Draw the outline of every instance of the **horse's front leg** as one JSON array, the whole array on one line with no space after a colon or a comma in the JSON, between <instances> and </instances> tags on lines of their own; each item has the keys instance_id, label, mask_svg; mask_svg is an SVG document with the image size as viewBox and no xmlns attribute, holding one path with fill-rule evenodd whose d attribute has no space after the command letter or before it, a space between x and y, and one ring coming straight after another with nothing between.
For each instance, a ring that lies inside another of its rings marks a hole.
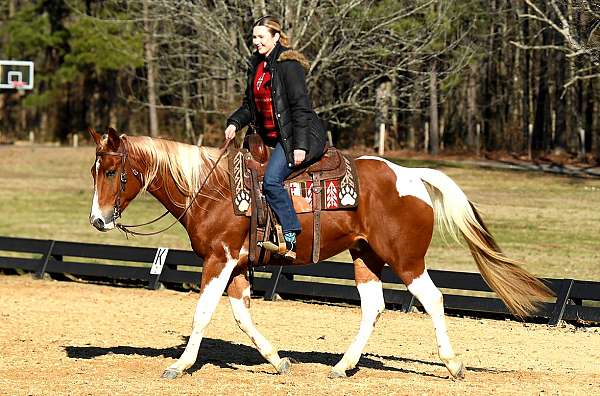
<instances>
[{"instance_id":1,"label":"horse's front leg","mask_svg":"<svg viewBox=\"0 0 600 396\"><path fill-rule=\"evenodd\" d=\"M240 257L236 258L232 257L228 247L223 244L223 252L209 256L204 263L202 277L199 300L197 304L193 320L193 328L184 352L179 359L165 370L162 376L164 378L173 379L179 376L195 363L204 331L209 322L226 287L233 271L237 265Z\"/></svg>"},{"instance_id":2,"label":"horse's front leg","mask_svg":"<svg viewBox=\"0 0 600 396\"><path fill-rule=\"evenodd\" d=\"M273 365L279 374L285 374L289 372L291 363L288 358L280 358L277 350L273 348L269 341L257 330L250 314L250 286L246 274L246 267L238 266L235 271L227 290L234 317L241 330L245 332L255 345L257 349L266 360Z\"/></svg>"}]
</instances>

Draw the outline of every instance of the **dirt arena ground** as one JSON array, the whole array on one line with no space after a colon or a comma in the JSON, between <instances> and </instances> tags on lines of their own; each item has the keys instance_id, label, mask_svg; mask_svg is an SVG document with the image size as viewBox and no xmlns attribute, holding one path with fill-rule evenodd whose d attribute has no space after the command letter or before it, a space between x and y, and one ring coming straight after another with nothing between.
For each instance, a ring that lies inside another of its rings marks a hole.
<instances>
[{"instance_id":1,"label":"dirt arena ground","mask_svg":"<svg viewBox=\"0 0 600 396\"><path fill-rule=\"evenodd\" d=\"M359 308L285 301L273 302L252 300L252 311L258 327L282 353L297 361L288 376L275 375L234 322L225 296L207 330L198 360L191 372L174 381L160 380L161 372L183 351L198 294L165 290L157 291L45 280L36 281L27 276L0 276L0 395L40 395L53 394L96 395L139 394L168 395L319 395L323 394L418 395L475 394L592 395L600 392L600 328L575 328L569 325L556 328L510 321L448 317L450 335L456 351L467 365L466 379L453 382L437 357L430 318L422 314L387 311L382 316L356 371L347 379L328 380L327 374L355 335L360 319Z\"/></svg>"}]
</instances>

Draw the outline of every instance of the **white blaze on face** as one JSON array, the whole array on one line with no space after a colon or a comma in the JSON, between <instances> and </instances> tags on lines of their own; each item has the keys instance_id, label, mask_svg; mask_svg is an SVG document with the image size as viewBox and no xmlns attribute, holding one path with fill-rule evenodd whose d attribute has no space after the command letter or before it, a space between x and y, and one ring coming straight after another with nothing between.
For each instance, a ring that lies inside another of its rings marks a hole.
<instances>
[{"instance_id":1,"label":"white blaze on face","mask_svg":"<svg viewBox=\"0 0 600 396\"><path fill-rule=\"evenodd\" d=\"M97 158L95 165L95 172L96 172L94 184L94 194L93 199L90 216L90 223L92 224L97 219L102 219L104 223L104 229L107 230L114 228L114 221L107 222L103 214L99 204L98 189L98 183L100 163L100 158Z\"/></svg>"},{"instance_id":2,"label":"white blaze on face","mask_svg":"<svg viewBox=\"0 0 600 396\"><path fill-rule=\"evenodd\" d=\"M400 197L407 196L413 196L423 201L433 208L433 205L429 194L423 182L417 173L413 169L400 166L382 158L374 156L362 156L357 159L360 160L375 160L383 162L395 173L397 179L396 182L396 188Z\"/></svg>"}]
</instances>

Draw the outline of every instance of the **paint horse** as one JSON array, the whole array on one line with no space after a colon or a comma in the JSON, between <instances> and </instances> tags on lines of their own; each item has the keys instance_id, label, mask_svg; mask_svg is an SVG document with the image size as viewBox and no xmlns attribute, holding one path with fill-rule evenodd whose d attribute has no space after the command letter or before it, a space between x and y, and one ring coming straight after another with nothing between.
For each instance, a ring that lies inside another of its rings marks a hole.
<instances>
[{"instance_id":1,"label":"paint horse","mask_svg":"<svg viewBox=\"0 0 600 396\"><path fill-rule=\"evenodd\" d=\"M471 202L454 182L440 171L423 168L405 168L378 157L364 156L356 159L361 195L357 210L323 212L320 260L326 259L349 248L353 260L356 283L361 301L362 317L358 333L341 359L331 370L330 377L345 377L347 371L355 367L380 315L385 307L380 276L386 262L422 305L433 321L440 359L454 378L463 378L465 365L455 356L447 331L442 295L430 278L425 266L425 256L432 237L435 219L456 239L463 236L483 277L514 314L524 316L535 312L537 305L552 294L544 284L502 253ZM163 378L177 378L196 361L204 331L223 293L227 292L237 324L250 338L263 357L281 374L287 373L291 366L290 360L279 356L278 352L256 328L250 314L250 287L247 275L248 265L249 222L247 218L234 215L228 178L227 159L223 158L215 167L219 150L146 137L119 135L111 128L104 137L95 131L90 132L97 145L95 163L91 170L94 181L94 192L90 223L100 231L115 229L118 216L140 192L147 191L157 199L177 218L188 233L194 252L204 258L199 300L194 315L191 335L182 356L164 371ZM309 231L299 234L296 264L310 264L312 236ZM311 230L311 213L298 215L303 229ZM206 183L194 201L190 201L207 176Z\"/></svg>"}]
</instances>

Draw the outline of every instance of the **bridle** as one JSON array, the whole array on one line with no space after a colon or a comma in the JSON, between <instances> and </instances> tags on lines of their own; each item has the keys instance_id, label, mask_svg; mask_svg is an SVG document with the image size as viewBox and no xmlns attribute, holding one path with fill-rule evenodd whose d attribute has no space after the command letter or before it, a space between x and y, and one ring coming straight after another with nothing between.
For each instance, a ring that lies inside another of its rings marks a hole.
<instances>
[{"instance_id":1,"label":"bridle","mask_svg":"<svg viewBox=\"0 0 600 396\"><path fill-rule=\"evenodd\" d=\"M123 138L122 143L123 151L101 151L96 153L96 157L108 155L113 156L117 156L121 158L119 181L120 185L115 198L115 202L113 208L113 216L112 220L118 229L124 232L126 236L130 235L136 235L147 236L159 234L167 230L180 221L194 203L198 195L216 168L219 162L225 154L230 143L234 139L227 139L221 148L219 156L196 192L183 212L168 226L158 231L150 232L143 232L133 231L130 229L149 225L158 221L170 213L168 210L158 217L148 222L134 225L125 225L121 223L116 223L116 220L121 217L122 212L121 207L121 193L125 191L127 180L127 174L125 168L126 162L128 158L128 154L126 141ZM143 181L140 173L132 168L132 172L138 179L143 186Z\"/></svg>"},{"instance_id":2,"label":"bridle","mask_svg":"<svg viewBox=\"0 0 600 396\"><path fill-rule=\"evenodd\" d=\"M118 188L113 207L113 214L112 221L114 222L121 217L122 210L121 209L121 193L125 190L127 182L127 174L125 170L125 165L128 157L128 153L126 144L124 142L120 145L124 148L122 152L118 151L104 151L96 152L96 158L106 156L117 156L121 158L120 164L119 177L119 188ZM139 172L134 171L134 174L139 174Z\"/></svg>"}]
</instances>

